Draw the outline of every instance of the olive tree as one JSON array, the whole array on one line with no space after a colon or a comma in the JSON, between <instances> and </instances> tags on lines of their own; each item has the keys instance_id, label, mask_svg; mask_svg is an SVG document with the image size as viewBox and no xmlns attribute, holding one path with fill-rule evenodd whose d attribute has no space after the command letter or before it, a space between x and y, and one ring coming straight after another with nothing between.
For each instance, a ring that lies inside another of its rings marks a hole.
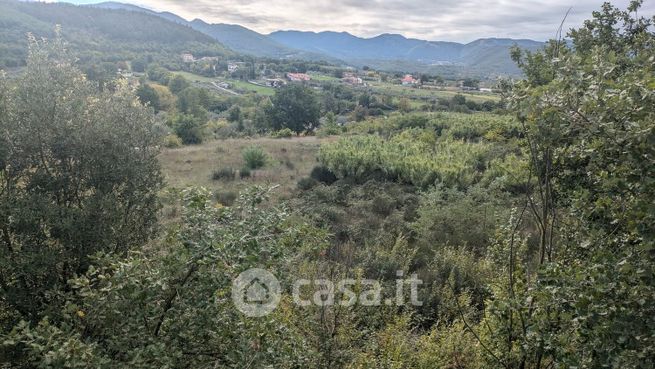
<instances>
[{"instance_id":1,"label":"olive tree","mask_svg":"<svg viewBox=\"0 0 655 369\"><path fill-rule=\"evenodd\" d=\"M60 40L45 42L31 38L27 68L17 80L0 79L0 308L4 310L2 323L9 325L19 319L35 321L48 309L56 305L60 290L64 288L68 279L88 269L90 255L100 251L120 254L149 240L157 230L158 192L163 185L157 158L158 138L152 133L153 117L152 111L140 104L132 91L119 84L112 91L99 89L97 83L91 82L73 65Z\"/></svg>"}]
</instances>

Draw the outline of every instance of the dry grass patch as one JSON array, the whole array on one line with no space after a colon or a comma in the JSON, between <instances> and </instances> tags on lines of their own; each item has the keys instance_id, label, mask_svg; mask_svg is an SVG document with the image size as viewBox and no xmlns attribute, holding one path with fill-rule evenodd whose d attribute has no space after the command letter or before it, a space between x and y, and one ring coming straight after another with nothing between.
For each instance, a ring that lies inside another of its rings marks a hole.
<instances>
[{"instance_id":1,"label":"dry grass patch","mask_svg":"<svg viewBox=\"0 0 655 369\"><path fill-rule=\"evenodd\" d=\"M299 179L308 175L317 163L317 155L320 144L335 138L299 137L287 139L259 138L253 139L232 139L211 141L200 145L195 145L174 149L164 149L159 157L168 187L181 188L189 186L203 186L213 191L220 202L228 202L232 196L245 188L256 184L263 185L280 185L279 189L275 191L275 195L280 199L288 198L296 189L296 184ZM239 172L244 166L244 161L242 155L243 150L251 146L261 147L268 155L270 160L265 167L250 171L250 176L246 178L240 178ZM212 179L214 172L231 169L237 172L233 180L228 178Z\"/></svg>"}]
</instances>

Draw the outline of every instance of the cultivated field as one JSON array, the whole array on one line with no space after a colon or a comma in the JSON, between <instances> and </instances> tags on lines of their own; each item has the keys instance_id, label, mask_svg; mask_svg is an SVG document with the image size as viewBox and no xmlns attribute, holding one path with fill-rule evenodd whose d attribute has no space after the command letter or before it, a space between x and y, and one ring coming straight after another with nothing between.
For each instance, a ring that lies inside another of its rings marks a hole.
<instances>
[{"instance_id":1,"label":"cultivated field","mask_svg":"<svg viewBox=\"0 0 655 369\"><path fill-rule=\"evenodd\" d=\"M427 99L442 98L449 99L458 94L463 95L468 99L481 103L487 101L497 101L501 98L495 94L488 94L476 92L462 91L456 88L440 89L433 89L425 87L420 89L386 82L367 82L370 84L370 88L376 93L389 95L397 97L406 97L410 99Z\"/></svg>"}]
</instances>

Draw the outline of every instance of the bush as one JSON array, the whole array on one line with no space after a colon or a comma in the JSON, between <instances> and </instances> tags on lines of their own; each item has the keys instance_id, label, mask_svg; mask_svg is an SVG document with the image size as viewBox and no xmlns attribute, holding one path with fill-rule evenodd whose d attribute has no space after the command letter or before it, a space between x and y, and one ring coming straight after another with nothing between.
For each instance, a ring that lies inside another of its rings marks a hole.
<instances>
[{"instance_id":1,"label":"bush","mask_svg":"<svg viewBox=\"0 0 655 369\"><path fill-rule=\"evenodd\" d=\"M319 182L314 179L309 177L307 177L300 179L297 183L298 190L299 189L304 191L309 190L316 186Z\"/></svg>"},{"instance_id":2,"label":"bush","mask_svg":"<svg viewBox=\"0 0 655 369\"><path fill-rule=\"evenodd\" d=\"M243 150L245 151L242 153L246 168L253 169L257 169L261 168L265 166L268 159L268 155L260 148L255 146L251 146Z\"/></svg>"},{"instance_id":3,"label":"bush","mask_svg":"<svg viewBox=\"0 0 655 369\"><path fill-rule=\"evenodd\" d=\"M323 137L339 135L343 133L343 128L335 123L336 124L327 124L323 126L317 130L317 136L319 137Z\"/></svg>"},{"instance_id":4,"label":"bush","mask_svg":"<svg viewBox=\"0 0 655 369\"><path fill-rule=\"evenodd\" d=\"M182 140L176 135L174 134L169 134L163 138L163 146L169 148L178 148L182 146L183 144Z\"/></svg>"},{"instance_id":5,"label":"bush","mask_svg":"<svg viewBox=\"0 0 655 369\"><path fill-rule=\"evenodd\" d=\"M24 352L22 348L7 348L6 334L20 321L37 321L48 315L55 331L65 302L65 286L74 275L84 275L98 260L93 255L113 253L124 255L158 237L159 192L164 186L158 158L161 136L153 129L156 121L152 110L136 103L136 95L121 86L99 89L97 83L85 77L63 47L64 42L56 32L55 38L51 42L35 37L30 39L28 60L25 71L9 78L0 72L0 229L0 335L2 339L0 357L1 367L21 367ZM54 358L58 366L76 365ZM5 58L7 49L3 46L0 58ZM6 3L2 1L2 15L6 12ZM49 344L44 350L58 350ZM34 362L35 367L47 364Z\"/></svg>"},{"instance_id":6,"label":"bush","mask_svg":"<svg viewBox=\"0 0 655 369\"><path fill-rule=\"evenodd\" d=\"M329 185L335 182L337 179L336 175L332 172L325 166L320 165L314 167L310 173L310 177L319 182Z\"/></svg>"},{"instance_id":7,"label":"bush","mask_svg":"<svg viewBox=\"0 0 655 369\"><path fill-rule=\"evenodd\" d=\"M283 163L287 169L291 170L295 169L295 165L288 157L284 159Z\"/></svg>"},{"instance_id":8,"label":"bush","mask_svg":"<svg viewBox=\"0 0 655 369\"><path fill-rule=\"evenodd\" d=\"M223 122L225 123L220 123L214 124L210 126L212 128L214 137L218 139L222 139L235 138L242 136L242 133L239 132L237 126L232 124L227 124L227 122Z\"/></svg>"},{"instance_id":9,"label":"bush","mask_svg":"<svg viewBox=\"0 0 655 369\"><path fill-rule=\"evenodd\" d=\"M383 193L381 194L376 194L373 199L371 203L371 209L374 214L380 215L385 217L390 215L396 207L396 202L388 195Z\"/></svg>"},{"instance_id":10,"label":"bush","mask_svg":"<svg viewBox=\"0 0 655 369\"><path fill-rule=\"evenodd\" d=\"M248 178L252 177L251 176L251 172L250 168L246 167L242 167L244 168L241 168L240 173L239 171L240 177L241 179Z\"/></svg>"},{"instance_id":11,"label":"bush","mask_svg":"<svg viewBox=\"0 0 655 369\"><path fill-rule=\"evenodd\" d=\"M202 126L202 122L193 116L188 114L180 114L172 118L171 125L184 144L199 144L203 142Z\"/></svg>"},{"instance_id":12,"label":"bush","mask_svg":"<svg viewBox=\"0 0 655 369\"><path fill-rule=\"evenodd\" d=\"M232 168L226 167L227 168L222 168L213 172L212 175L212 180L216 181L223 180L227 181L231 181L235 179L236 173Z\"/></svg>"},{"instance_id":13,"label":"bush","mask_svg":"<svg viewBox=\"0 0 655 369\"><path fill-rule=\"evenodd\" d=\"M237 193L233 191L220 191L215 193L215 197L216 201L222 205L226 206L230 206L233 205L237 197Z\"/></svg>"},{"instance_id":14,"label":"bush","mask_svg":"<svg viewBox=\"0 0 655 369\"><path fill-rule=\"evenodd\" d=\"M283 128L283 129L276 131L271 134L271 137L276 138L291 138L294 134L294 133L291 129L287 128Z\"/></svg>"}]
</instances>

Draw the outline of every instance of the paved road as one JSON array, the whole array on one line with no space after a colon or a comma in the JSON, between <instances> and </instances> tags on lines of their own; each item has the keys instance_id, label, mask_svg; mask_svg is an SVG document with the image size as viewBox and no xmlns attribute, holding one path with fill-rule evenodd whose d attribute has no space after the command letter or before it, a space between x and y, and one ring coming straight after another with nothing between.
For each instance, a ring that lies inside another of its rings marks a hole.
<instances>
[{"instance_id":1,"label":"paved road","mask_svg":"<svg viewBox=\"0 0 655 369\"><path fill-rule=\"evenodd\" d=\"M242 95L234 91L221 87L215 82L212 81L211 83L216 89L235 95L240 96Z\"/></svg>"}]
</instances>

